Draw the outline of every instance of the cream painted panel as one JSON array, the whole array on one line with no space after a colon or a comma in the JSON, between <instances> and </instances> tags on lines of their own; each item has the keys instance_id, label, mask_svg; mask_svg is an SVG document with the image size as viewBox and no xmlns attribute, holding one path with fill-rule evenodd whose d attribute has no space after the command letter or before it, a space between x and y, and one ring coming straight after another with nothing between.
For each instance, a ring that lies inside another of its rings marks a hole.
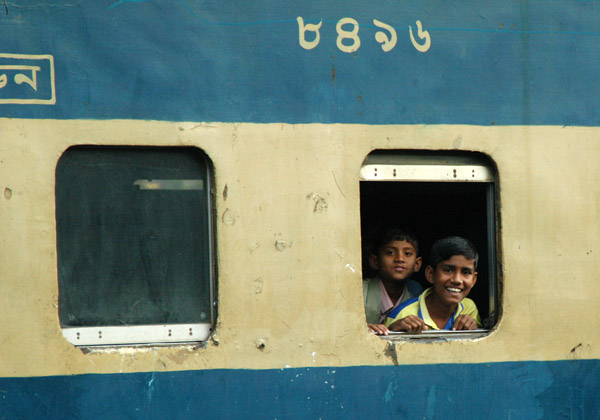
<instances>
[{"instance_id":1,"label":"cream painted panel","mask_svg":"<svg viewBox=\"0 0 600 420\"><path fill-rule=\"evenodd\" d=\"M600 271L594 257L600 233L597 217L600 197L599 128L525 127L315 125L186 123L143 121L60 121L0 119L0 240L3 248L0 254L0 310L4 321L0 334L0 375L18 376L193 369L238 368L260 369L294 367L434 363L477 363L498 361L594 358L600 357L600 335L586 327L598 320L600 293L594 282ZM56 242L54 212L54 169L63 151L75 144L197 146L206 152L214 164L215 178L219 316L215 337L204 347L185 346L103 349L86 353L68 343L60 332L57 310ZM503 317L495 331L483 339L428 343L405 342L394 345L367 333L362 305L359 195L359 171L364 158L374 149L474 150L488 154L498 166L500 184Z\"/></svg>"}]
</instances>

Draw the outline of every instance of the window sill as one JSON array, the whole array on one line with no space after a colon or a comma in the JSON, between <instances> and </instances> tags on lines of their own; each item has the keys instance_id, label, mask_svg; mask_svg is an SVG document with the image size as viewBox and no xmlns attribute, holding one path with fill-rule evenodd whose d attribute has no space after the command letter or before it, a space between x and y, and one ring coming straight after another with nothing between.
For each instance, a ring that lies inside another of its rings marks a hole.
<instances>
[{"instance_id":1,"label":"window sill","mask_svg":"<svg viewBox=\"0 0 600 420\"><path fill-rule=\"evenodd\" d=\"M76 346L101 346L122 345L155 344L171 344L180 343L201 342L207 340L211 332L211 325L208 323L200 323L196 324L178 324L156 325L120 326L78 327L74 327L62 328L63 335L70 343Z\"/></svg>"},{"instance_id":2,"label":"window sill","mask_svg":"<svg viewBox=\"0 0 600 420\"><path fill-rule=\"evenodd\" d=\"M455 331L443 330L435 330L418 333L400 332L390 332L388 336L379 336L388 341L396 342L399 341L417 341L432 342L449 341L469 339L478 339L487 336L492 331L485 329L478 329L474 330Z\"/></svg>"}]
</instances>

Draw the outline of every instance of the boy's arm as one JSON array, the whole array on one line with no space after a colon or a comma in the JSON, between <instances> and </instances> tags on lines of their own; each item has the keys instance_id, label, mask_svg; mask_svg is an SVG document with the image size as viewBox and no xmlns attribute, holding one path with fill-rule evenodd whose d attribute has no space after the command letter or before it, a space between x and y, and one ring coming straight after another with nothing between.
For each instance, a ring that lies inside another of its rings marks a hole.
<instances>
[{"instance_id":1,"label":"boy's arm","mask_svg":"<svg viewBox=\"0 0 600 420\"><path fill-rule=\"evenodd\" d=\"M414 298L405 302L393 311L384 319L384 325L388 327L390 331L396 331L419 332L427 330L428 328L423 319L418 316L419 307L418 298Z\"/></svg>"},{"instance_id":2,"label":"boy's arm","mask_svg":"<svg viewBox=\"0 0 600 420\"><path fill-rule=\"evenodd\" d=\"M452 330L472 330L482 326L481 320L478 311L476 304L469 298L465 298L462 302L463 306L461 313L455 320Z\"/></svg>"},{"instance_id":3,"label":"boy's arm","mask_svg":"<svg viewBox=\"0 0 600 420\"><path fill-rule=\"evenodd\" d=\"M469 315L465 314L461 314L455 319L454 324L452 328L453 331L464 330L473 330L477 328L477 322Z\"/></svg>"},{"instance_id":4,"label":"boy's arm","mask_svg":"<svg viewBox=\"0 0 600 420\"><path fill-rule=\"evenodd\" d=\"M420 332L428 330L428 326L425 324L424 320L415 315L409 315L392 323L388 328L392 331Z\"/></svg>"}]
</instances>

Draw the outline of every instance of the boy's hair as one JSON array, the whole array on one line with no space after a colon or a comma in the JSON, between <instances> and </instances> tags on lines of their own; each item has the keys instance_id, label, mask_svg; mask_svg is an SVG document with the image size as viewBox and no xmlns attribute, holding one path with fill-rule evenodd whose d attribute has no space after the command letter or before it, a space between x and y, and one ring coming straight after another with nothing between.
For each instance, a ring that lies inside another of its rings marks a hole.
<instances>
[{"instance_id":1,"label":"boy's hair","mask_svg":"<svg viewBox=\"0 0 600 420\"><path fill-rule=\"evenodd\" d=\"M437 240L432 246L429 265L435 269L440 262L447 260L456 255L461 255L470 260L474 260L474 268L477 269L478 259L478 252L472 243L468 240L464 238L456 236L452 236Z\"/></svg>"},{"instance_id":2,"label":"boy's hair","mask_svg":"<svg viewBox=\"0 0 600 420\"><path fill-rule=\"evenodd\" d=\"M417 238L412 234L403 230L396 226L389 226L381 229L377 231L373 239L373 243L372 253L378 254L381 248L390 242L395 241L405 241L409 243L414 246L417 256L419 253L419 244Z\"/></svg>"}]
</instances>

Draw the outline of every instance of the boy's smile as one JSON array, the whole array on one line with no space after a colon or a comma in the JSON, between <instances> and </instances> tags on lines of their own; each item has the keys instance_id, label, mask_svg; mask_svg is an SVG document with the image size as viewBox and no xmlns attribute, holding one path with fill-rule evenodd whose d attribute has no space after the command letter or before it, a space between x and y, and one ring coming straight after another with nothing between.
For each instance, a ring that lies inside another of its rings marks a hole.
<instances>
[{"instance_id":1,"label":"boy's smile","mask_svg":"<svg viewBox=\"0 0 600 420\"><path fill-rule=\"evenodd\" d=\"M421 257L418 257L415 247L409 242L401 240L396 240L388 243L380 248L378 255L371 254L369 261L372 268L378 271L379 276L384 282L389 281L406 281L414 272L419 270L421 265Z\"/></svg>"},{"instance_id":2,"label":"boy's smile","mask_svg":"<svg viewBox=\"0 0 600 420\"><path fill-rule=\"evenodd\" d=\"M440 262L434 270L432 266L427 267L425 274L429 282L433 284L434 292L430 296L432 301L447 307L455 307L461 300L467 296L477 280L477 272L475 272L474 261L466 258L461 255L454 255L449 259Z\"/></svg>"}]
</instances>

